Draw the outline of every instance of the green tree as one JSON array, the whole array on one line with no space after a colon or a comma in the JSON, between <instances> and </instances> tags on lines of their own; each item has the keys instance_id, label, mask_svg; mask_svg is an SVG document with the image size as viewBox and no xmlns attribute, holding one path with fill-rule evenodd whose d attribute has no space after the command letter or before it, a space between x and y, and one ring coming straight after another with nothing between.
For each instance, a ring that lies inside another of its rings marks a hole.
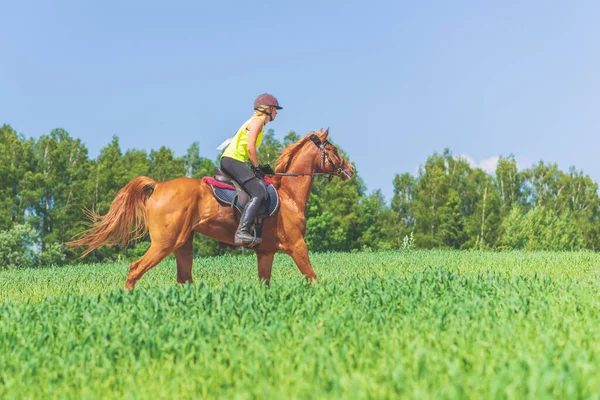
<instances>
[{"instance_id":1,"label":"green tree","mask_svg":"<svg viewBox=\"0 0 600 400\"><path fill-rule=\"evenodd\" d=\"M126 184L124 176L125 172L121 165L122 153L117 136L113 136L111 141L108 145L101 149L98 158L91 163L91 175L90 184L93 186L88 189L91 191L93 199L92 201L91 210L104 215L108 210L116 194L124 184Z\"/></svg>"},{"instance_id":2,"label":"green tree","mask_svg":"<svg viewBox=\"0 0 600 400\"><path fill-rule=\"evenodd\" d=\"M443 207L439 207L439 234L441 246L455 248L460 248L466 240L466 236L464 230L464 221L461 212L461 200L456 190L452 189L448 191L446 202Z\"/></svg>"},{"instance_id":3,"label":"green tree","mask_svg":"<svg viewBox=\"0 0 600 400\"><path fill-rule=\"evenodd\" d=\"M122 156L119 164L116 165L118 171L116 183L119 189L138 176L148 176L150 161L147 153L142 150L133 150L127 150Z\"/></svg>"},{"instance_id":4,"label":"green tree","mask_svg":"<svg viewBox=\"0 0 600 400\"><path fill-rule=\"evenodd\" d=\"M489 175L479 168L476 168L469 174L468 183L470 201L474 204L469 214L465 218L465 233L468 240L460 246L463 248L476 248L480 249L491 248L497 245L501 233L500 226L502 221L501 210L501 204L493 177Z\"/></svg>"},{"instance_id":5,"label":"green tree","mask_svg":"<svg viewBox=\"0 0 600 400\"><path fill-rule=\"evenodd\" d=\"M544 206L544 207L556 209L558 205L558 198L562 191L564 183L561 183L561 177L562 173L554 162L547 165L541 161L534 167L523 171L523 175L524 195L526 203L533 209Z\"/></svg>"},{"instance_id":6,"label":"green tree","mask_svg":"<svg viewBox=\"0 0 600 400\"><path fill-rule=\"evenodd\" d=\"M300 141L300 136L294 131L292 130L288 132L288 133L284 138L283 143L283 147L285 148L298 141L299 139Z\"/></svg>"},{"instance_id":7,"label":"green tree","mask_svg":"<svg viewBox=\"0 0 600 400\"><path fill-rule=\"evenodd\" d=\"M445 159L436 153L428 158L424 166L419 167L419 174L416 189L416 195L412 206L414 211L415 225L416 229L415 234L415 242L417 246L427 248L443 246L443 241L439 231L441 223L442 211L448 200L448 191L449 181L446 172L446 166Z\"/></svg>"},{"instance_id":8,"label":"green tree","mask_svg":"<svg viewBox=\"0 0 600 400\"><path fill-rule=\"evenodd\" d=\"M183 159L187 177L195 178L199 179L205 176L213 176L215 164L209 159L200 156L200 150L198 142L193 142L191 146L188 149L186 154Z\"/></svg>"},{"instance_id":9,"label":"green tree","mask_svg":"<svg viewBox=\"0 0 600 400\"><path fill-rule=\"evenodd\" d=\"M359 201L358 210L358 224L360 235L357 240L357 248L367 248L379 250L397 248L400 246L401 240L398 236L398 232L394 228L398 226L398 216L386 205L385 198L379 189L368 195L363 195Z\"/></svg>"},{"instance_id":10,"label":"green tree","mask_svg":"<svg viewBox=\"0 0 600 400\"><path fill-rule=\"evenodd\" d=\"M29 219L40 234L40 255L44 252L49 245L57 243L61 246L74 235L79 229L78 223L80 219L77 215L81 209L89 206L91 199L87 196L86 187L88 186L89 164L87 157L87 150L80 140L72 138L67 132L61 129L55 129L48 135L43 135L35 144L33 148L34 160L34 167L23 179L24 184L23 197L28 202L31 213Z\"/></svg>"},{"instance_id":11,"label":"green tree","mask_svg":"<svg viewBox=\"0 0 600 400\"><path fill-rule=\"evenodd\" d=\"M284 146L275 138L274 130L269 129L267 133L263 135L263 139L261 144L258 149L258 158L260 164L269 164L275 169L276 162Z\"/></svg>"},{"instance_id":12,"label":"green tree","mask_svg":"<svg viewBox=\"0 0 600 400\"><path fill-rule=\"evenodd\" d=\"M496 179L496 191L498 192L502 215L505 216L509 213L513 205L518 203L521 199L522 175L518 173L517 164L513 155L511 153L507 158L499 157L495 173Z\"/></svg>"},{"instance_id":13,"label":"green tree","mask_svg":"<svg viewBox=\"0 0 600 400\"><path fill-rule=\"evenodd\" d=\"M174 156L173 151L163 146L157 151L151 150L150 155L149 176L158 181L165 181L179 177L182 177L186 175L186 166L183 157L179 158Z\"/></svg>"},{"instance_id":14,"label":"green tree","mask_svg":"<svg viewBox=\"0 0 600 400\"><path fill-rule=\"evenodd\" d=\"M23 223L25 219L25 212L26 206L22 194L24 177L31 168L32 151L33 141L26 141L24 137L18 134L8 125L3 125L0 129L0 229L10 229L14 223Z\"/></svg>"},{"instance_id":15,"label":"green tree","mask_svg":"<svg viewBox=\"0 0 600 400\"><path fill-rule=\"evenodd\" d=\"M505 233L503 237L503 244L509 248L533 250L576 250L584 247L585 241L581 231L577 227L574 220L571 218L570 213L566 213L561 216L557 215L555 211L542 206L532 209L524 214L521 207L515 206L507 218L504 222L505 228Z\"/></svg>"},{"instance_id":16,"label":"green tree","mask_svg":"<svg viewBox=\"0 0 600 400\"><path fill-rule=\"evenodd\" d=\"M408 235L415 230L415 225L416 221L414 213L414 205L413 201L415 197L416 193L417 182L415 178L407 173L400 175L396 174L393 181L393 197L391 201L391 209L397 216L398 226L396 230L396 238L399 247L404 236Z\"/></svg>"}]
</instances>

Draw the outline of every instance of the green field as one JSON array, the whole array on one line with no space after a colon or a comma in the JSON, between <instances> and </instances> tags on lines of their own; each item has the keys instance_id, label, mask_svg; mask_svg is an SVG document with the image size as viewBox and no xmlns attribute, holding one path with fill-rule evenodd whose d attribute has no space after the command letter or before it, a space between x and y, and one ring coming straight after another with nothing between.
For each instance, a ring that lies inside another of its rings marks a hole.
<instances>
[{"instance_id":1,"label":"green field","mask_svg":"<svg viewBox=\"0 0 600 400\"><path fill-rule=\"evenodd\" d=\"M347 254L316 254L311 257L321 283L309 287L286 255L276 257L271 288L259 285L254 257L222 257L195 261L195 286L176 285L174 260L167 260L144 276L132 293L121 291L129 266L125 263L0 272L0 398L320 398L598 398L600 390L600 254L589 252L568 253L415 251Z\"/></svg>"}]
</instances>

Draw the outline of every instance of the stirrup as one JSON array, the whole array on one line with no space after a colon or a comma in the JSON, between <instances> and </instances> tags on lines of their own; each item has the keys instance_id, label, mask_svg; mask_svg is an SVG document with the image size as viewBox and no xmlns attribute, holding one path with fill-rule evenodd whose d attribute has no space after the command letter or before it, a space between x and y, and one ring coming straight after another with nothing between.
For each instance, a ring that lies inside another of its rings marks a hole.
<instances>
[{"instance_id":1,"label":"stirrup","mask_svg":"<svg viewBox=\"0 0 600 400\"><path fill-rule=\"evenodd\" d=\"M235 235L235 243L238 244L245 245L253 242L256 240L256 236L248 232L236 232Z\"/></svg>"},{"instance_id":2,"label":"stirrup","mask_svg":"<svg viewBox=\"0 0 600 400\"><path fill-rule=\"evenodd\" d=\"M254 248L261 244L262 243L262 239L260 237L255 239L252 242L246 245L243 246L249 248Z\"/></svg>"},{"instance_id":3,"label":"stirrup","mask_svg":"<svg viewBox=\"0 0 600 400\"><path fill-rule=\"evenodd\" d=\"M257 230L253 229L251 239L247 240L240 240L239 236L239 232L236 232L234 240L236 245L240 245L246 247L252 248L258 245L262 242L262 238L256 236L256 231ZM249 233L247 237L251 236Z\"/></svg>"}]
</instances>

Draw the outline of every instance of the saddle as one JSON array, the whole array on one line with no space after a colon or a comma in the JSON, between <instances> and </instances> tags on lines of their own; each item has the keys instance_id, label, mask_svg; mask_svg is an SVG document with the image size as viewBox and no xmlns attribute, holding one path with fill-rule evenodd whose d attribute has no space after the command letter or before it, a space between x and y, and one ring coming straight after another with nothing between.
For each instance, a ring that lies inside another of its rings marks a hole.
<instances>
[{"instance_id":1,"label":"saddle","mask_svg":"<svg viewBox=\"0 0 600 400\"><path fill-rule=\"evenodd\" d=\"M249 199L249 195L245 192L241 186L219 168L215 166L214 171L214 177L203 177L202 180L211 187L213 194L218 202L222 205L228 207L233 207L241 213ZM280 202L278 193L272 184L269 178L265 176L265 182L267 186L268 197L256 216L264 219L273 215L278 211Z\"/></svg>"}]
</instances>

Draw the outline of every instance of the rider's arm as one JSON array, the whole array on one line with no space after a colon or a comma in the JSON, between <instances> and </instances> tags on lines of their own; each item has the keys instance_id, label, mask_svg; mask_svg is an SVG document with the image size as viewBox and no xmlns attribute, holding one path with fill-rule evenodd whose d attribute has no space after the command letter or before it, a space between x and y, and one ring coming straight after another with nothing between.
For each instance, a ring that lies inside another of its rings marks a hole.
<instances>
[{"instance_id":1,"label":"rider's arm","mask_svg":"<svg viewBox=\"0 0 600 400\"><path fill-rule=\"evenodd\" d=\"M257 151L256 146L256 142L259 134L263 127L263 123L261 119L257 118L252 119L248 126L248 152L252 165L256 167L259 165Z\"/></svg>"}]
</instances>

